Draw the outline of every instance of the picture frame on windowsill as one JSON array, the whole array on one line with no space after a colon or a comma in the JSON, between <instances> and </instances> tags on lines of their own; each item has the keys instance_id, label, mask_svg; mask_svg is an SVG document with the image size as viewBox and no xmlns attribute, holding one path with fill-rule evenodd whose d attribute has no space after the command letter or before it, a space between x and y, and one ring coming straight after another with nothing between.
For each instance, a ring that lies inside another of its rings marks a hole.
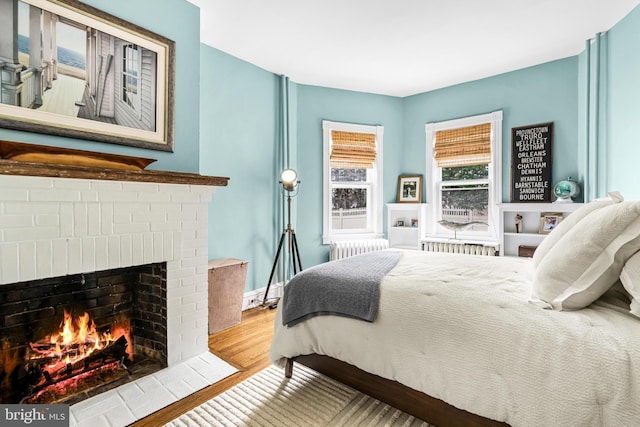
<instances>
[{"instance_id":1,"label":"picture frame on windowsill","mask_svg":"<svg viewBox=\"0 0 640 427\"><path fill-rule=\"evenodd\" d=\"M402 175L398 177L397 203L421 203L422 199L422 175Z\"/></svg>"}]
</instances>

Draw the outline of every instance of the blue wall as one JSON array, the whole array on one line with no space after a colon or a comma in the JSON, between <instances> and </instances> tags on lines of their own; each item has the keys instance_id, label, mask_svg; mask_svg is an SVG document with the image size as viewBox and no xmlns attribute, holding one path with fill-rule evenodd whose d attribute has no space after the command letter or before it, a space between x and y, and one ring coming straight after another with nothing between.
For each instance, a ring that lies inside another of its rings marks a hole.
<instances>
[{"instance_id":1,"label":"blue wall","mask_svg":"<svg viewBox=\"0 0 640 427\"><path fill-rule=\"evenodd\" d=\"M322 120L384 126L383 147L383 177L384 181L383 198L384 203L395 201L397 177L402 170L403 146L402 121L403 103L401 98L297 84L297 131L297 166L301 181L300 191L296 199L297 216L296 233L301 255L301 260L303 268L329 260L329 247L322 244L322 226L323 222L322 195L323 188L322 165Z\"/></svg>"},{"instance_id":2,"label":"blue wall","mask_svg":"<svg viewBox=\"0 0 640 427\"><path fill-rule=\"evenodd\" d=\"M322 120L327 120L384 126L384 202L394 202L396 195L397 176L401 174L425 173L425 124L499 110L503 110L503 202L509 202L511 127L554 121L554 145L553 180L584 177L586 167L579 158L584 151L580 125L584 119L579 90L585 83L581 56L576 56L496 76L404 98L392 97L291 83L289 99L290 165L298 170L302 182L298 196L294 200L294 225L299 243L303 268L328 260L328 247L322 243ZM234 257L250 261L246 290L261 288L266 284L283 223L283 207L276 177L283 166L281 92L280 77L203 44L200 49L200 173L231 177L229 187L218 189L210 208L209 258ZM607 160L607 179L612 189L620 189L627 198L640 198L640 192L628 172L636 168L636 159L640 158L640 147L636 136L640 130L640 56L636 54L640 49L640 7L636 9L610 31L608 45L609 59L606 78L608 91ZM191 104L182 102L178 110L186 111L188 123L198 113ZM198 94L191 86L187 88L190 99L197 99ZM193 69L182 72L193 78ZM172 169L159 161L158 168Z\"/></svg>"},{"instance_id":3,"label":"blue wall","mask_svg":"<svg viewBox=\"0 0 640 427\"><path fill-rule=\"evenodd\" d=\"M152 1L141 1L113 0L108 2L97 0L82 0L87 4L168 38L176 42L175 126L174 153L143 149L106 143L9 130L0 129L0 139L129 155L158 159L148 169L194 172L198 172L199 142L199 103L200 93L199 89L200 73L200 33L199 8L184 0L163 0L162 7L158 7L157 3Z\"/></svg>"},{"instance_id":4,"label":"blue wall","mask_svg":"<svg viewBox=\"0 0 640 427\"><path fill-rule=\"evenodd\" d=\"M640 7L637 7L608 32L608 59L607 76L608 106L607 110L606 137L604 142L607 147L606 170L606 182L609 190L619 190L627 200L640 200L640 188L638 184L640 151Z\"/></svg>"},{"instance_id":5,"label":"blue wall","mask_svg":"<svg viewBox=\"0 0 640 427\"><path fill-rule=\"evenodd\" d=\"M218 188L210 208L209 258L235 257L250 261L247 290L265 287L283 224L283 206L276 176L284 165L281 95L282 82L280 77L205 45L199 44L199 8L184 0L163 0L161 9L153 1L85 0L89 4L174 40L177 51L175 153L168 153L109 144L0 129L0 139L12 140L156 158L151 168L231 177L229 186ZM582 177L585 171L578 154L584 151L580 125L583 118L580 89L584 81L582 55L500 75L404 98L400 98L290 83L290 164L299 171L302 184L294 203L294 220L303 266L308 267L328 259L328 247L322 244L322 120L378 125L384 125L384 202L394 202L396 195L397 176L401 174L425 173L425 124L503 109L503 201L509 201L511 127L554 121L554 182L567 176ZM627 198L640 198L640 192L630 172L636 169L640 151L637 135L640 131L640 38L640 8L636 8L608 33L606 150L607 180L611 188L621 190Z\"/></svg>"},{"instance_id":6,"label":"blue wall","mask_svg":"<svg viewBox=\"0 0 640 427\"><path fill-rule=\"evenodd\" d=\"M406 172L418 172L424 174L426 169L426 153L425 124L502 110L503 114L502 181L504 203L510 199L511 128L546 122L554 122L554 138L552 176L554 183L569 176L575 177L579 176L578 160L575 154L578 146L577 130L578 126L578 57L572 57L484 79L412 96L404 99L404 128L405 148L403 152L403 164Z\"/></svg>"},{"instance_id":7,"label":"blue wall","mask_svg":"<svg viewBox=\"0 0 640 427\"><path fill-rule=\"evenodd\" d=\"M218 187L210 205L209 246L209 259L226 258L237 258L249 261L246 289L254 289L266 286L281 229L278 221L277 190L277 177L280 171L278 155L280 135L279 97L280 79L275 75L206 45L201 45L201 96L200 101L201 127L200 172L205 175L226 176L231 178L227 187Z\"/></svg>"},{"instance_id":8,"label":"blue wall","mask_svg":"<svg viewBox=\"0 0 640 427\"><path fill-rule=\"evenodd\" d=\"M302 184L297 200L297 223L296 230L302 256L303 266L315 265L328 259L328 247L322 243L322 119L327 120L385 126L384 141L384 202L395 202L398 174L426 174L426 145L424 128L426 123L479 114L501 109L504 113L503 126L503 201L509 201L511 127L554 121L554 158L553 171L554 181L579 175L578 159L575 155L578 144L577 130L578 114L578 57L573 57L493 77L404 98L398 98L303 85L298 85L298 107L297 162Z\"/></svg>"}]
</instances>

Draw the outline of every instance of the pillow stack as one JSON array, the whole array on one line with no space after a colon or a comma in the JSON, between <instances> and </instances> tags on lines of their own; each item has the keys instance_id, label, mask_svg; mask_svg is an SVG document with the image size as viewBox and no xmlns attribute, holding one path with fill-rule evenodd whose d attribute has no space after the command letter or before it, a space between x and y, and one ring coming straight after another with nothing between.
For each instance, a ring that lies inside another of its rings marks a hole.
<instances>
[{"instance_id":1,"label":"pillow stack","mask_svg":"<svg viewBox=\"0 0 640 427\"><path fill-rule=\"evenodd\" d=\"M546 303L548 307L558 310L574 310L584 308L600 297L620 279L627 290L635 298L631 305L633 312L640 314L640 254L636 254L640 249L640 201L624 202L618 193L610 193L609 198L595 201L585 205L570 215L555 228L543 241L534 254L533 261L535 270L532 299Z\"/></svg>"}]
</instances>

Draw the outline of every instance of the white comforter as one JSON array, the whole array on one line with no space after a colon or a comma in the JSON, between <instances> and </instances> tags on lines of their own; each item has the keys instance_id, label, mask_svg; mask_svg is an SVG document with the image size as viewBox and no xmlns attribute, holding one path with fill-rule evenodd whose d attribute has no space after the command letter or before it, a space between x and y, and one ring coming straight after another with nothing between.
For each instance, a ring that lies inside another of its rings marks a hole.
<instances>
[{"instance_id":1,"label":"white comforter","mask_svg":"<svg viewBox=\"0 0 640 427\"><path fill-rule=\"evenodd\" d=\"M382 281L378 318L372 323L335 316L318 316L290 328L283 327L279 311L276 318L275 333L271 349L271 359L277 365L284 366L285 358L312 353L327 355L388 379L394 380L470 412L515 426L640 426L640 319L612 309L596 305L575 312L561 312L542 309L528 302L532 273L530 259L446 254L411 251L404 251L398 264Z\"/></svg>"}]
</instances>

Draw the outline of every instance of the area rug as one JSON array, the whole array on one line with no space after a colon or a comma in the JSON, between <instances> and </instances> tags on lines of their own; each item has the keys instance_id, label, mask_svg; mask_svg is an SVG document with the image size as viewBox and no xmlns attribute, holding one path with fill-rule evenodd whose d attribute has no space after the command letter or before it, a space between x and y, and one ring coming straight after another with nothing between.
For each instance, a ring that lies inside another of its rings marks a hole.
<instances>
[{"instance_id":1,"label":"area rug","mask_svg":"<svg viewBox=\"0 0 640 427\"><path fill-rule=\"evenodd\" d=\"M407 414L301 365L296 364L292 378L286 380L282 369L272 366L262 371L198 407L184 414L166 425L172 427L236 426L288 426L292 427L357 426L381 426L430 427L426 423Z\"/></svg>"}]
</instances>

